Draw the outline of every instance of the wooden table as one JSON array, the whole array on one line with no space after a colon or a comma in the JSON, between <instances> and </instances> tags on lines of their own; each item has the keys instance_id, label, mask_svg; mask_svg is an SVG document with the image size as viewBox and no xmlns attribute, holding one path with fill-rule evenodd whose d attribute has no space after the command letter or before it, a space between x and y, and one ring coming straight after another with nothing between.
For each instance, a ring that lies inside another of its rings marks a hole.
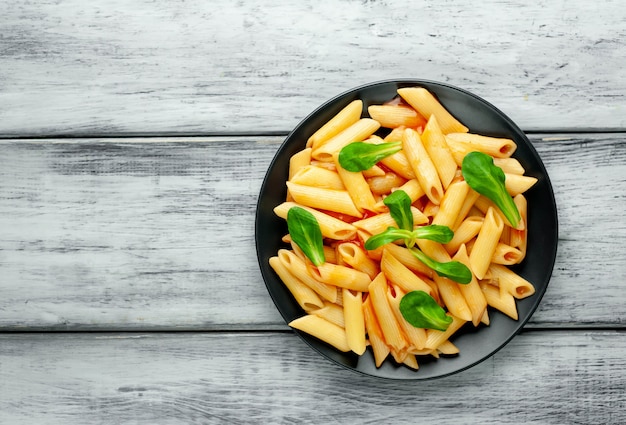
<instances>
[{"instance_id":1,"label":"wooden table","mask_svg":"<svg viewBox=\"0 0 626 425\"><path fill-rule=\"evenodd\" d=\"M209 1L36 0L0 3L0 414L1 424L347 423L491 423L618 424L626 422L626 76L626 9L619 1L529 2L496 1L394 2L322 0L289 3ZM477 93L509 115L528 135L546 165L555 190L559 219L559 250L553 277L542 302L523 332L496 355L468 371L439 380L415 383L367 378L334 365L308 348L286 325L273 304L262 281L255 254L253 223L258 192L268 164L288 132L317 106L337 94L367 82L402 76L447 82Z\"/></svg>"}]
</instances>

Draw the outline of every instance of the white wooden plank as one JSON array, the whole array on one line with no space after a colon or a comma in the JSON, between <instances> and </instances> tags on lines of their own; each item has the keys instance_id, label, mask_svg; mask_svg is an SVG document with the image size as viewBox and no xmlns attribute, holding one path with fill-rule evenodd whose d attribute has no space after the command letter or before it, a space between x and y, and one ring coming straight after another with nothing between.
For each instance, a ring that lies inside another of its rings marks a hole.
<instances>
[{"instance_id":1,"label":"white wooden plank","mask_svg":"<svg viewBox=\"0 0 626 425\"><path fill-rule=\"evenodd\" d=\"M538 135L532 140L544 162L553 184L559 217L559 246L553 277L536 315L536 320L543 322L559 322L566 316L583 325L593 324L597 313L616 325L624 325L625 310L615 304L617 310L611 311L614 305L609 299L614 298L620 304L626 303L626 295L618 288L626 279L626 259L623 254L626 241L626 219L623 215L626 208L626 134L602 135L588 135ZM596 287L600 292L592 294ZM580 293L572 297L572 291Z\"/></svg>"},{"instance_id":2,"label":"white wooden plank","mask_svg":"<svg viewBox=\"0 0 626 425\"><path fill-rule=\"evenodd\" d=\"M279 317L260 278L254 246L254 212L262 178L277 141L237 139L207 139L203 142L130 143L123 140L49 143L8 143L0 160L0 222L2 245L0 252L3 324L11 326L123 326L208 327L225 323L235 324L277 322Z\"/></svg>"},{"instance_id":3,"label":"white wooden plank","mask_svg":"<svg viewBox=\"0 0 626 425\"><path fill-rule=\"evenodd\" d=\"M497 105L524 129L625 128L624 99L626 92L626 75L621 71L626 60L626 11L620 1L528 2L492 0L479 4L465 0L432 3L406 0L391 2L319 0L302 2L226 1L79 0L0 2L0 136L63 134L124 133L191 133L287 131L321 103L346 90L368 82L401 77L415 77L451 83L472 91Z\"/></svg>"},{"instance_id":4,"label":"white wooden plank","mask_svg":"<svg viewBox=\"0 0 626 425\"><path fill-rule=\"evenodd\" d=\"M137 329L282 329L286 328L268 295L258 270L253 235L253 223L257 196L266 169L282 138L261 138L215 138L11 141L3 142L0 163L0 324L3 329ZM626 315L626 297L622 284L626 279L626 178L626 145L623 134L589 135L532 135L533 141L548 169L556 194L560 223L560 246L552 280L531 326L623 326Z\"/></svg>"},{"instance_id":5,"label":"white wooden plank","mask_svg":"<svg viewBox=\"0 0 626 425\"><path fill-rule=\"evenodd\" d=\"M415 383L366 377L344 369L322 358L291 333L123 334L0 334L0 422L14 425L40 423L65 425L83 423L183 424L194 423L297 423L301 424L406 423L419 419L420 423L465 424L620 424L626 422L626 333L613 331L529 332L521 334L493 357L471 369L443 379Z\"/></svg>"}]
</instances>

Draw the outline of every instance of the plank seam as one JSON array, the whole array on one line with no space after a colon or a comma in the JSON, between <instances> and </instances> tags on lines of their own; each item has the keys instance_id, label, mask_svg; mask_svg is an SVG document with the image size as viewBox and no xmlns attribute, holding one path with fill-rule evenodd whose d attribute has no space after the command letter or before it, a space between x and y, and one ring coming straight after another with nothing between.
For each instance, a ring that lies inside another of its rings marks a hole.
<instances>
[{"instance_id":1,"label":"plank seam","mask_svg":"<svg viewBox=\"0 0 626 425\"><path fill-rule=\"evenodd\" d=\"M263 334L286 333L292 333L293 329L254 329L244 328L222 329L203 329L197 330L183 329L178 330L167 329L157 330L123 329L118 330L106 329L82 330L63 330L55 329L51 330L35 329L6 330L8 329L0 330L0 336L5 335L30 334L57 334L61 335L66 334L182 334L221 334L254 333ZM621 325L617 326L604 326L600 327L588 326L570 326L558 327L554 326L546 327L527 327L522 329L518 334L535 332L539 333L546 332L626 332L626 326Z\"/></svg>"},{"instance_id":2,"label":"plank seam","mask_svg":"<svg viewBox=\"0 0 626 425\"><path fill-rule=\"evenodd\" d=\"M201 133L189 132L166 132L154 133L148 132L126 133L67 133L39 135L38 134L0 135L0 140L36 140L59 139L109 139L158 138L195 138L218 137L285 137L292 131L278 130L276 131L266 131L260 132L246 131L224 132L205 132ZM571 134L575 135L596 134L619 134L626 133L626 128L608 128L602 129L582 128L572 129L556 128L554 129L533 129L521 130L527 135L550 134Z\"/></svg>"}]
</instances>

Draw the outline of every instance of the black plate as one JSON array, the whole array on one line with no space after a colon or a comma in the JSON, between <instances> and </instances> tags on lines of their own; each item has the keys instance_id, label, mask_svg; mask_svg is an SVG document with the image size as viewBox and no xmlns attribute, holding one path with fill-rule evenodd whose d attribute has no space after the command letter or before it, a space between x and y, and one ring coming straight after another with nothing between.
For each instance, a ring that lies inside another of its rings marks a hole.
<instances>
[{"instance_id":1,"label":"black plate","mask_svg":"<svg viewBox=\"0 0 626 425\"><path fill-rule=\"evenodd\" d=\"M517 302L520 320L515 321L490 308L491 326L465 326L451 339L461 351L459 355L437 359L419 358L420 367L418 371L394 363L389 357L379 369L375 367L373 355L369 348L363 356L341 352L309 335L296 331L303 340L325 357L347 368L369 375L386 378L420 380L446 376L466 369L488 358L509 342L522 328L537 308L551 277L557 250L557 216L556 205L550 181L542 161L526 136L511 120L495 107L472 93L452 86L431 81L403 79L377 82L352 89L326 102L307 117L289 134L276 153L263 182L258 202L255 225L257 254L263 278L273 301L287 323L305 314L269 265L269 258L285 247L280 238L287 233L286 222L273 214L273 208L285 200L289 157L304 148L309 136L353 100L360 99L364 101L364 117L369 105L383 103L395 97L399 87L423 86L434 94L445 107L474 133L513 139L517 144L517 149L513 156L524 166L527 175L535 177L539 180L525 195L528 201L528 219L529 223L527 255L523 263L512 268L536 287L535 295Z\"/></svg>"}]
</instances>

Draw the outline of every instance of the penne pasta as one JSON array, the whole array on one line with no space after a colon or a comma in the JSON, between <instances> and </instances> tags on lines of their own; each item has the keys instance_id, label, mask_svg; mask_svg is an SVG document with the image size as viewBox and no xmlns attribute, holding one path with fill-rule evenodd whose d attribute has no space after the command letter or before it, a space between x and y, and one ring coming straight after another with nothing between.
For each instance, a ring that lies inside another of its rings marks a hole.
<instances>
[{"instance_id":1,"label":"penne pasta","mask_svg":"<svg viewBox=\"0 0 626 425\"><path fill-rule=\"evenodd\" d=\"M485 310L485 312L483 315L482 320L481 318L481 323L487 326L491 325L490 324L489 310Z\"/></svg>"},{"instance_id":2,"label":"penne pasta","mask_svg":"<svg viewBox=\"0 0 626 425\"><path fill-rule=\"evenodd\" d=\"M462 222L467 218L475 203L480 197L479 193L470 188L467 193L462 206L461 207L458 215L455 222L451 228L456 231Z\"/></svg>"},{"instance_id":3,"label":"penne pasta","mask_svg":"<svg viewBox=\"0 0 626 425\"><path fill-rule=\"evenodd\" d=\"M436 169L423 144L418 133L411 129L406 129L403 134L403 149L421 187L426 195L434 204L438 205L443 197L443 188Z\"/></svg>"},{"instance_id":4,"label":"penne pasta","mask_svg":"<svg viewBox=\"0 0 626 425\"><path fill-rule=\"evenodd\" d=\"M422 239L418 239L416 243L421 251L422 250L427 256L436 261L441 262L446 262L451 261L450 256L445 249L442 244L430 240Z\"/></svg>"},{"instance_id":5,"label":"penne pasta","mask_svg":"<svg viewBox=\"0 0 626 425\"><path fill-rule=\"evenodd\" d=\"M368 289L373 309L378 320L384 339L391 348L399 351L406 347L407 343L402 334L401 329L389 304L387 298L387 281L384 274L380 273L370 284Z\"/></svg>"},{"instance_id":6,"label":"penne pasta","mask_svg":"<svg viewBox=\"0 0 626 425\"><path fill-rule=\"evenodd\" d=\"M390 227L397 225L389 212L379 214L353 222L352 225L355 227L366 231L373 235L374 234L380 233ZM415 224L423 224L428 223L428 218L420 211L412 206L411 211L413 214L413 219Z\"/></svg>"},{"instance_id":7,"label":"penne pasta","mask_svg":"<svg viewBox=\"0 0 626 425\"><path fill-rule=\"evenodd\" d=\"M444 225L450 227L454 225L460 213L469 190L469 186L465 181L461 180L450 185L446 191L441 201L439 208L432 221L432 224Z\"/></svg>"},{"instance_id":8,"label":"penne pasta","mask_svg":"<svg viewBox=\"0 0 626 425\"><path fill-rule=\"evenodd\" d=\"M339 260L338 259L335 251L332 247L328 246L323 246L325 259L328 262L332 263L339 264Z\"/></svg>"},{"instance_id":9,"label":"penne pasta","mask_svg":"<svg viewBox=\"0 0 626 425\"><path fill-rule=\"evenodd\" d=\"M337 172L322 167L310 165L307 165L300 168L289 180L290 182L301 185L307 186L311 186L328 189L339 190L344 190L346 189L341 178Z\"/></svg>"},{"instance_id":10,"label":"penne pasta","mask_svg":"<svg viewBox=\"0 0 626 425\"><path fill-rule=\"evenodd\" d=\"M376 121L368 118L362 118L350 126L319 146L313 148L312 157L317 160L329 162L333 160L333 155L339 152L343 147L352 142L364 140L370 136L380 128L380 124Z\"/></svg>"},{"instance_id":11,"label":"penne pasta","mask_svg":"<svg viewBox=\"0 0 626 425\"><path fill-rule=\"evenodd\" d=\"M376 211L376 201L362 172L353 172L345 170L340 164L338 158L338 154L333 155L338 174L355 206L361 215L365 211Z\"/></svg>"},{"instance_id":12,"label":"penne pasta","mask_svg":"<svg viewBox=\"0 0 626 425\"><path fill-rule=\"evenodd\" d=\"M505 173L512 174L522 175L525 173L525 169L523 167L517 159L510 157L505 158L494 158L494 165L502 169Z\"/></svg>"},{"instance_id":13,"label":"penne pasta","mask_svg":"<svg viewBox=\"0 0 626 425\"><path fill-rule=\"evenodd\" d=\"M443 302L446 306L450 314L459 318L465 321L472 321L473 316L461 291L457 283L449 279L435 275L434 280L438 287L440 296Z\"/></svg>"},{"instance_id":14,"label":"penne pasta","mask_svg":"<svg viewBox=\"0 0 626 425\"><path fill-rule=\"evenodd\" d=\"M385 175L385 170L380 167L381 166L375 165L370 168L362 171L363 175L366 178L379 177L384 177Z\"/></svg>"},{"instance_id":15,"label":"penne pasta","mask_svg":"<svg viewBox=\"0 0 626 425\"><path fill-rule=\"evenodd\" d=\"M370 258L367 254L367 252L356 243L348 242L346 243L342 243L338 245L337 250L340 258L348 265L357 270L364 272L372 279L376 277L380 271L380 268L378 262Z\"/></svg>"},{"instance_id":16,"label":"penne pasta","mask_svg":"<svg viewBox=\"0 0 626 425\"><path fill-rule=\"evenodd\" d=\"M488 305L500 311L515 320L519 319L514 297L510 293L501 291L498 287L485 283L480 282L480 286L487 301Z\"/></svg>"},{"instance_id":17,"label":"penne pasta","mask_svg":"<svg viewBox=\"0 0 626 425\"><path fill-rule=\"evenodd\" d=\"M505 187L509 194L514 197L519 194L523 193L530 189L538 180L537 178L517 174L505 173Z\"/></svg>"},{"instance_id":18,"label":"penne pasta","mask_svg":"<svg viewBox=\"0 0 626 425\"><path fill-rule=\"evenodd\" d=\"M318 316L314 315L306 315L289 322L289 326L293 328L307 333L333 346L342 352L346 352L350 351L345 330L337 325L333 324Z\"/></svg>"},{"instance_id":19,"label":"penne pasta","mask_svg":"<svg viewBox=\"0 0 626 425\"><path fill-rule=\"evenodd\" d=\"M403 265L412 271L421 275L422 276L430 278L433 276L433 270L428 267L418 260L414 255L410 253L409 249L398 245L393 244L389 244L384 246L384 250L388 251L390 255L396 259Z\"/></svg>"},{"instance_id":20,"label":"penne pasta","mask_svg":"<svg viewBox=\"0 0 626 425\"><path fill-rule=\"evenodd\" d=\"M479 151L488 154L495 158L508 158L514 153L517 147L516 143L512 139L491 137L469 133L460 133L446 133L446 140L452 151L468 153L472 151Z\"/></svg>"},{"instance_id":21,"label":"penne pasta","mask_svg":"<svg viewBox=\"0 0 626 425\"><path fill-rule=\"evenodd\" d=\"M362 213L356 207L348 191L344 190L335 190L296 184L292 182L286 182L288 189L295 201L300 204L308 207L341 213L356 217L362 217Z\"/></svg>"},{"instance_id":22,"label":"penne pasta","mask_svg":"<svg viewBox=\"0 0 626 425\"><path fill-rule=\"evenodd\" d=\"M402 363L412 369L417 370L419 369L419 365L418 363L415 355L408 352Z\"/></svg>"},{"instance_id":23,"label":"penne pasta","mask_svg":"<svg viewBox=\"0 0 626 425\"><path fill-rule=\"evenodd\" d=\"M454 232L454 235L450 242L449 242L443 246L450 255L458 251L462 244L465 244L477 236L478 233L482 227L485 218L481 216L470 216L463 221Z\"/></svg>"},{"instance_id":24,"label":"penne pasta","mask_svg":"<svg viewBox=\"0 0 626 425\"><path fill-rule=\"evenodd\" d=\"M501 234L500 238L499 243L507 245L510 245L510 241L511 227L507 224L509 223L505 223L505 225Z\"/></svg>"},{"instance_id":25,"label":"penne pasta","mask_svg":"<svg viewBox=\"0 0 626 425\"><path fill-rule=\"evenodd\" d=\"M362 292L355 292L344 288L343 291L343 303L346 337L350 350L360 355L364 353L366 348L365 325L364 320L363 309Z\"/></svg>"},{"instance_id":26,"label":"penne pasta","mask_svg":"<svg viewBox=\"0 0 626 425\"><path fill-rule=\"evenodd\" d=\"M469 256L472 270L478 279L483 279L488 269L504 226L504 224L500 216L496 214L494 209L490 207L485 217L483 225L477 237L471 252Z\"/></svg>"},{"instance_id":27,"label":"penne pasta","mask_svg":"<svg viewBox=\"0 0 626 425\"><path fill-rule=\"evenodd\" d=\"M509 239L509 243L513 248L517 248L521 254L520 263L526 255L527 241L527 232L526 228L527 216L527 202L525 196L520 194L514 197L514 202L520 214L522 224L521 229L510 229Z\"/></svg>"},{"instance_id":28,"label":"penne pasta","mask_svg":"<svg viewBox=\"0 0 626 425\"><path fill-rule=\"evenodd\" d=\"M389 193L405 184L407 180L395 173L391 172L387 172L382 176L378 176L372 177L367 179L367 183L372 193L376 195L384 195ZM381 208L380 207L377 203L377 208Z\"/></svg>"},{"instance_id":29,"label":"penne pasta","mask_svg":"<svg viewBox=\"0 0 626 425\"><path fill-rule=\"evenodd\" d=\"M467 305L471 312L471 319L470 319L474 326L478 326L481 322L486 312L487 306L487 302L483 293L475 276L472 276L472 280L467 284L463 285L457 284L458 288L465 300ZM465 245L461 245L461 246L453 258L453 260L458 261L471 268L471 264Z\"/></svg>"},{"instance_id":30,"label":"penne pasta","mask_svg":"<svg viewBox=\"0 0 626 425\"><path fill-rule=\"evenodd\" d=\"M389 345L385 342L382 331L374 312L371 301L371 297L368 297L363 304L365 324L368 337L374 355L376 367L380 367L382 363L390 353Z\"/></svg>"},{"instance_id":31,"label":"penne pasta","mask_svg":"<svg viewBox=\"0 0 626 425\"><path fill-rule=\"evenodd\" d=\"M417 178L404 152L402 150L382 159L380 163L390 170L408 180ZM383 142L401 142L405 127L397 127L390 132L383 140Z\"/></svg>"},{"instance_id":32,"label":"penne pasta","mask_svg":"<svg viewBox=\"0 0 626 425\"><path fill-rule=\"evenodd\" d=\"M445 355L451 355L458 354L460 351L451 341L447 340L440 344L437 348L437 350L441 353Z\"/></svg>"},{"instance_id":33,"label":"penne pasta","mask_svg":"<svg viewBox=\"0 0 626 425\"><path fill-rule=\"evenodd\" d=\"M288 180L291 180L295 174L296 174L303 168L309 166L311 159L311 148L307 148L295 154L290 158L289 165ZM286 200L289 201L293 200L288 190L287 193Z\"/></svg>"},{"instance_id":34,"label":"penne pasta","mask_svg":"<svg viewBox=\"0 0 626 425\"><path fill-rule=\"evenodd\" d=\"M329 215L319 211L313 208L309 208L303 205L299 205L293 202L285 202L275 207L274 212L276 215L286 220L288 212L288 210L294 206L298 206L308 211L315 217L320 227L323 236L335 240L343 240L352 239L356 234L356 228L352 225Z\"/></svg>"},{"instance_id":35,"label":"penne pasta","mask_svg":"<svg viewBox=\"0 0 626 425\"><path fill-rule=\"evenodd\" d=\"M458 166L447 145L445 137L440 128L435 115L431 115L421 137L424 146L436 169L444 189L449 186L456 174Z\"/></svg>"},{"instance_id":36,"label":"penne pasta","mask_svg":"<svg viewBox=\"0 0 626 425\"><path fill-rule=\"evenodd\" d=\"M399 306L401 300L405 293L399 286L387 286L387 300L410 346L407 350L407 355L410 350L421 350L424 348L426 341L426 333L425 329L412 326L401 314Z\"/></svg>"},{"instance_id":37,"label":"penne pasta","mask_svg":"<svg viewBox=\"0 0 626 425\"><path fill-rule=\"evenodd\" d=\"M517 299L525 298L535 293L535 288L531 283L508 268L504 266L496 264L492 264L489 269L489 277L497 282L501 290L510 294Z\"/></svg>"},{"instance_id":38,"label":"penne pasta","mask_svg":"<svg viewBox=\"0 0 626 425\"><path fill-rule=\"evenodd\" d=\"M332 303L325 303L323 307L319 309L310 311L310 314L314 314L340 327L345 328L345 321L344 312L342 306Z\"/></svg>"},{"instance_id":39,"label":"penne pasta","mask_svg":"<svg viewBox=\"0 0 626 425\"><path fill-rule=\"evenodd\" d=\"M366 291L371 281L370 277L365 273L348 267L326 262L316 268L317 272L316 277L322 282L333 285L339 288L344 288L362 292Z\"/></svg>"},{"instance_id":40,"label":"penne pasta","mask_svg":"<svg viewBox=\"0 0 626 425\"><path fill-rule=\"evenodd\" d=\"M344 108L324 125L309 137L306 147L316 148L349 127L360 119L363 109L363 102L360 100L354 100Z\"/></svg>"},{"instance_id":41,"label":"penne pasta","mask_svg":"<svg viewBox=\"0 0 626 425\"><path fill-rule=\"evenodd\" d=\"M292 180L293 176L303 168L310 167L311 157L312 148L306 148L293 155L290 159L289 163L289 167L288 180Z\"/></svg>"},{"instance_id":42,"label":"penne pasta","mask_svg":"<svg viewBox=\"0 0 626 425\"><path fill-rule=\"evenodd\" d=\"M309 311L323 307L323 302L315 292L289 272L279 259L278 257L272 257L269 261L270 265L285 284L298 303L305 311Z\"/></svg>"},{"instance_id":43,"label":"penne pasta","mask_svg":"<svg viewBox=\"0 0 626 425\"><path fill-rule=\"evenodd\" d=\"M391 190L390 193L396 190L402 190L408 195L410 199L412 204L419 200L423 195L424 197L424 192L416 178L406 181L402 186ZM419 209L420 219L414 223L417 224L424 224L429 221L427 217ZM385 204L381 201L378 206L381 207Z\"/></svg>"},{"instance_id":44,"label":"penne pasta","mask_svg":"<svg viewBox=\"0 0 626 425\"><path fill-rule=\"evenodd\" d=\"M383 251L381 262L381 272L385 275L386 279L402 289L404 292L416 291L420 290L430 294L432 292L431 287L394 257L389 252L386 248Z\"/></svg>"},{"instance_id":45,"label":"penne pasta","mask_svg":"<svg viewBox=\"0 0 626 425\"><path fill-rule=\"evenodd\" d=\"M431 223L432 221L437 214L439 210L439 205L434 204L431 200L428 200L424 206L422 211L428 218Z\"/></svg>"},{"instance_id":46,"label":"penne pasta","mask_svg":"<svg viewBox=\"0 0 626 425\"><path fill-rule=\"evenodd\" d=\"M518 249L511 246L507 244L502 243L498 243L495 248L494 253L491 259L492 263L504 265L512 265L520 263L523 257L522 252Z\"/></svg>"},{"instance_id":47,"label":"penne pasta","mask_svg":"<svg viewBox=\"0 0 626 425\"><path fill-rule=\"evenodd\" d=\"M468 128L461 123L448 112L441 104L427 89L420 87L408 87L396 90L400 96L423 116L429 118L432 114L436 117L442 130L445 134L453 132L467 132Z\"/></svg>"},{"instance_id":48,"label":"penne pasta","mask_svg":"<svg viewBox=\"0 0 626 425\"><path fill-rule=\"evenodd\" d=\"M485 197L486 196L480 195L474 203L474 207L476 207L482 214L486 215L488 210L492 208L495 214L500 217L503 222L510 226L510 224L504 215L496 205L492 201ZM517 228L523 228L524 224L521 220Z\"/></svg>"},{"instance_id":49,"label":"penne pasta","mask_svg":"<svg viewBox=\"0 0 626 425\"><path fill-rule=\"evenodd\" d=\"M368 112L371 118L379 122L382 127L390 128L405 127L417 128L422 127L426 124L426 119L419 114L416 110L410 107L401 105L370 105L368 108Z\"/></svg>"},{"instance_id":50,"label":"penne pasta","mask_svg":"<svg viewBox=\"0 0 626 425\"><path fill-rule=\"evenodd\" d=\"M424 191L417 180L418 179L411 179L396 190L403 190L410 198L412 203L416 202L420 198L425 195Z\"/></svg>"},{"instance_id":51,"label":"penne pasta","mask_svg":"<svg viewBox=\"0 0 626 425\"><path fill-rule=\"evenodd\" d=\"M451 316L453 320L452 322L445 331L441 331L433 329L427 330L427 337L425 347L427 349L436 349L451 338L466 322L458 317Z\"/></svg>"},{"instance_id":52,"label":"penne pasta","mask_svg":"<svg viewBox=\"0 0 626 425\"><path fill-rule=\"evenodd\" d=\"M304 260L293 252L285 249L278 250L278 258L289 273L313 290L322 298L333 303L337 301L337 291L336 287L325 284L314 278L309 272L306 264Z\"/></svg>"}]
</instances>

